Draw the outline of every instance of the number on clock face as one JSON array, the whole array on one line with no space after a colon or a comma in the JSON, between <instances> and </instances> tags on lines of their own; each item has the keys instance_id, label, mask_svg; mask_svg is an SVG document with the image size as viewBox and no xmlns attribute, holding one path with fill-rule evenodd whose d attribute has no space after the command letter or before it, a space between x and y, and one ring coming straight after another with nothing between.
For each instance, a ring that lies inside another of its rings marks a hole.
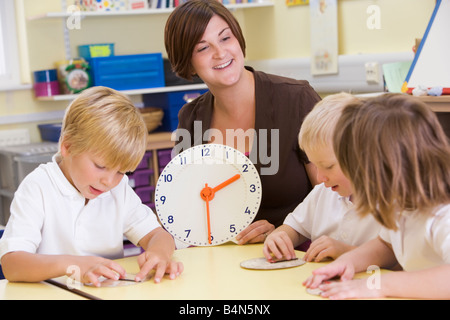
<instances>
[{"instance_id":1,"label":"number on clock face","mask_svg":"<svg viewBox=\"0 0 450 320\"><path fill-rule=\"evenodd\" d=\"M155 192L155 204L159 219L164 228L180 241L197 246L217 245L234 239L236 235L252 222L259 208L262 193L259 175L253 164L244 154L228 146L216 144L207 144L193 147L174 157L164 169L159 178Z\"/></svg>"}]
</instances>

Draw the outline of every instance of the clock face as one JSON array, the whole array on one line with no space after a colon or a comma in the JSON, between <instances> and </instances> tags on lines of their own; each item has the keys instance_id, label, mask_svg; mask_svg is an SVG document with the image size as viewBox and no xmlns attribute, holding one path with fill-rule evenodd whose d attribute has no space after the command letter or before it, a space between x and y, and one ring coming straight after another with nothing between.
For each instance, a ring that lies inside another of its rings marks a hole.
<instances>
[{"instance_id":1,"label":"clock face","mask_svg":"<svg viewBox=\"0 0 450 320\"><path fill-rule=\"evenodd\" d=\"M234 240L235 236L252 222L260 206L262 192L259 174L251 161L242 153L231 147L218 144L205 144L192 147L175 156L164 169L159 177L155 192L155 206L160 221L164 228L178 240L196 246L203 246L218 245L228 241Z\"/></svg>"}]
</instances>

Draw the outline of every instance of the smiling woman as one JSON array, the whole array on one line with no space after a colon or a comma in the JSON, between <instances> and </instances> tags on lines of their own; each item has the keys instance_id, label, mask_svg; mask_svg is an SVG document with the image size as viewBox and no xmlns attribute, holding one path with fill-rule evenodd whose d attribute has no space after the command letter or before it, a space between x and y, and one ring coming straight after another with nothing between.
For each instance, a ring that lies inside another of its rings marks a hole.
<instances>
[{"instance_id":1,"label":"smiling woman","mask_svg":"<svg viewBox=\"0 0 450 320\"><path fill-rule=\"evenodd\" d=\"M178 152L195 145L216 142L216 137L226 137L222 143L234 148L249 156L254 163L261 177L262 189L262 202L254 222L237 236L241 244L246 243L262 242L274 228L282 223L284 219L308 193L314 183L308 178L316 176L312 174L313 167L308 162L303 152L298 148L297 137L303 118L320 98L306 81L291 79L264 73L245 66L245 56L246 44L241 28L231 12L217 0L191 0L176 8L168 18L165 29L165 46L173 69L179 76L189 80L196 73L208 87L209 91L183 107L179 114L179 124L176 134ZM277 170L264 170L271 166L275 158ZM270 150L270 158L263 154L261 150ZM231 136L230 132L252 133Z\"/></svg>"}]
</instances>

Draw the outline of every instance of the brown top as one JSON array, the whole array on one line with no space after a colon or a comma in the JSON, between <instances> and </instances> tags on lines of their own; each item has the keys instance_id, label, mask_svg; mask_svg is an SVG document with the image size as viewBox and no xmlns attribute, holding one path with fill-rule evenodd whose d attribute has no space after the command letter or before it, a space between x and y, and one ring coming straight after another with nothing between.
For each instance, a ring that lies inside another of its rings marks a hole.
<instances>
[{"instance_id":1,"label":"brown top","mask_svg":"<svg viewBox=\"0 0 450 320\"><path fill-rule=\"evenodd\" d=\"M255 80L255 96L256 100L255 117L255 124L256 136L253 143L250 159L257 159L255 165L260 175L262 186L262 199L260 208L255 220L265 219L277 227L282 224L287 214L291 212L304 198L312 188L305 169L304 164L308 162L306 155L300 149L298 143L298 136L301 124L305 116L320 99L319 95L314 91L307 81L291 79L269 74L246 67L249 70L253 72ZM178 115L179 121L178 128L183 128L189 131L191 136L190 146L206 143L210 142L203 139L205 131L210 128L214 102L214 97L209 91L182 107ZM201 132L194 132L194 121L201 121ZM177 138L178 143L184 142L180 134ZM277 166L274 162L278 159L278 171L272 173ZM278 150L279 157L271 155ZM185 141L182 147L186 147ZM277 136L274 132L279 132Z\"/></svg>"}]
</instances>

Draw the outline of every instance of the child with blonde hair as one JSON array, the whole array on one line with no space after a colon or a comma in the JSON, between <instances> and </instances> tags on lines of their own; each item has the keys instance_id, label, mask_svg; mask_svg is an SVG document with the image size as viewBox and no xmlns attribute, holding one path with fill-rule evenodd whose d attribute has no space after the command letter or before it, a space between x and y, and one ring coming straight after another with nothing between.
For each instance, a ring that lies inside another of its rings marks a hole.
<instances>
[{"instance_id":1,"label":"child with blonde hair","mask_svg":"<svg viewBox=\"0 0 450 320\"><path fill-rule=\"evenodd\" d=\"M352 202L353 189L349 181L343 174L336 159L332 146L334 128L343 108L348 104L359 101L347 92L328 96L318 103L305 118L301 127L299 135L299 144L316 168L317 172L317 180L322 183L315 186L306 198L285 219L283 225L279 227L270 234L265 241L263 251L266 258L270 261L281 259L292 259L295 255L294 248L300 245L309 239L312 241L304 257L305 261L321 261L326 258L335 258L363 243L376 237L381 227L370 215L362 219L357 215Z\"/></svg>"},{"instance_id":2,"label":"child with blonde hair","mask_svg":"<svg viewBox=\"0 0 450 320\"><path fill-rule=\"evenodd\" d=\"M140 162L146 150L147 129L139 112L125 95L105 87L93 87L82 92L69 106L63 120L58 152L49 163L41 165L27 176L20 185L11 204L11 215L0 243L0 258L5 277L11 281L35 282L66 275L74 266L79 268L82 282L100 286L99 277L117 279L125 277L125 270L111 259L123 258L123 239L124 235L132 242L146 250L137 258L141 270L136 276L135 281L143 280L151 270L155 269L155 281L159 282L166 271L173 280L182 271L183 265L172 260L171 256L175 248L173 239L159 224L153 212L143 204L128 183L126 172L134 170Z\"/></svg>"},{"instance_id":3,"label":"child with blonde hair","mask_svg":"<svg viewBox=\"0 0 450 320\"><path fill-rule=\"evenodd\" d=\"M344 109L335 131L334 148L339 164L354 186L356 209L361 216L373 215L384 227L377 238L341 256L327 266L317 269L303 284L310 288L320 288L323 296L337 299L345 298L392 297L425 298L450 298L450 288L447 280L450 276L450 143L433 111L417 98L398 94L387 94L362 103L349 105ZM380 274L379 286L369 286L365 279L351 280L356 272L366 271L369 266L374 265L386 269L398 262L404 270ZM325 284L321 282L337 276L342 280Z\"/></svg>"}]
</instances>

